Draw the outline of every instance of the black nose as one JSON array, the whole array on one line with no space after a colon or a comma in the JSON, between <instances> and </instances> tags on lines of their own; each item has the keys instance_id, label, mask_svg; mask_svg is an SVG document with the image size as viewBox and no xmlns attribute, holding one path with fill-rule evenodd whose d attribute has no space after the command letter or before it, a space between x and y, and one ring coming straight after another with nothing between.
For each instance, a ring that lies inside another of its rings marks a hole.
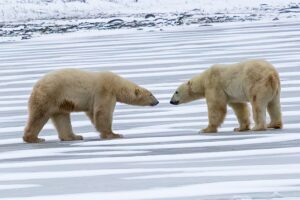
<instances>
[{"instance_id":1,"label":"black nose","mask_svg":"<svg viewBox=\"0 0 300 200\"><path fill-rule=\"evenodd\" d=\"M151 104L151 106L155 106L159 104L159 101L155 101L155 102Z\"/></svg>"},{"instance_id":2,"label":"black nose","mask_svg":"<svg viewBox=\"0 0 300 200\"><path fill-rule=\"evenodd\" d=\"M179 101L170 101L170 104L177 105L179 104Z\"/></svg>"}]
</instances>

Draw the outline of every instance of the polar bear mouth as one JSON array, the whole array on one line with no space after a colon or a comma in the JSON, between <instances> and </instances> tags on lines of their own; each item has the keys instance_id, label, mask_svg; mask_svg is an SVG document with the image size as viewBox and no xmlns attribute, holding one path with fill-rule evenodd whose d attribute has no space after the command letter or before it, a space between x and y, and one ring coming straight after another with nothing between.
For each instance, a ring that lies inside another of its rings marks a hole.
<instances>
[{"instance_id":1,"label":"polar bear mouth","mask_svg":"<svg viewBox=\"0 0 300 200\"><path fill-rule=\"evenodd\" d=\"M151 106L155 106L159 104L159 101L156 101L152 103Z\"/></svg>"},{"instance_id":2,"label":"polar bear mouth","mask_svg":"<svg viewBox=\"0 0 300 200\"><path fill-rule=\"evenodd\" d=\"M179 104L179 101L174 101L172 100L171 99L170 104L177 105Z\"/></svg>"}]
</instances>

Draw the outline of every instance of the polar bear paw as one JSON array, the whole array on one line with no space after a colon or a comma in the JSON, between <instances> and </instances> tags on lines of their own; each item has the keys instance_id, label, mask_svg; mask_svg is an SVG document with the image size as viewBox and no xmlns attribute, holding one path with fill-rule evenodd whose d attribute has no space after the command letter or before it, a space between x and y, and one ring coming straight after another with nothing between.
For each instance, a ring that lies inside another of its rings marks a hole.
<instances>
[{"instance_id":1,"label":"polar bear paw","mask_svg":"<svg viewBox=\"0 0 300 200\"><path fill-rule=\"evenodd\" d=\"M267 127L270 128L278 129L282 129L282 125L283 126L281 121L277 121L279 122L271 122L270 125L269 123Z\"/></svg>"},{"instance_id":2,"label":"polar bear paw","mask_svg":"<svg viewBox=\"0 0 300 200\"><path fill-rule=\"evenodd\" d=\"M123 135L114 133L108 133L110 134L101 135L101 138L104 139L110 139L123 138Z\"/></svg>"},{"instance_id":3,"label":"polar bear paw","mask_svg":"<svg viewBox=\"0 0 300 200\"><path fill-rule=\"evenodd\" d=\"M248 127L244 127L234 128L234 132L242 132L249 131L250 130L249 125Z\"/></svg>"},{"instance_id":4,"label":"polar bear paw","mask_svg":"<svg viewBox=\"0 0 300 200\"><path fill-rule=\"evenodd\" d=\"M255 131L263 131L267 130L267 128L263 126L255 126L250 130Z\"/></svg>"},{"instance_id":5,"label":"polar bear paw","mask_svg":"<svg viewBox=\"0 0 300 200\"><path fill-rule=\"evenodd\" d=\"M31 136L23 136L23 141L29 143L41 143L45 142L45 139Z\"/></svg>"},{"instance_id":6,"label":"polar bear paw","mask_svg":"<svg viewBox=\"0 0 300 200\"><path fill-rule=\"evenodd\" d=\"M209 126L206 128L201 130L202 133L216 133L217 132L217 128L215 127Z\"/></svg>"},{"instance_id":7,"label":"polar bear paw","mask_svg":"<svg viewBox=\"0 0 300 200\"><path fill-rule=\"evenodd\" d=\"M79 140L83 140L83 137L81 135L77 135L73 134L72 135L64 136L65 137L60 137L60 140L63 141L68 141Z\"/></svg>"}]
</instances>

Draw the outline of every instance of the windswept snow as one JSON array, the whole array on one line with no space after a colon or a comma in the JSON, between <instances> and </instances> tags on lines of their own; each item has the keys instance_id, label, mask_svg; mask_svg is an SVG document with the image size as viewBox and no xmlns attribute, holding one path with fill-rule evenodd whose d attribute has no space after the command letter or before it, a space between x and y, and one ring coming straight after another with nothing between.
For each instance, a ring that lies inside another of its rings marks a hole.
<instances>
[{"instance_id":1,"label":"windswept snow","mask_svg":"<svg viewBox=\"0 0 300 200\"><path fill-rule=\"evenodd\" d=\"M136 3L135 0L2 0L0 3L0 22L12 21L16 21L48 19L77 18L91 18L100 17L103 15L111 14L115 15L122 14L126 15L131 14L160 13L174 13L187 12L196 9L202 10L205 14L222 13L241 13L256 12L263 5L271 9L288 7L291 5L298 6L299 0L224 0L188 0L190 1L182 0L138 0Z\"/></svg>"},{"instance_id":2,"label":"windswept snow","mask_svg":"<svg viewBox=\"0 0 300 200\"><path fill-rule=\"evenodd\" d=\"M174 28L161 32L140 32L135 30L124 33L113 32L80 32L63 35L51 35L24 41L6 42L1 44L0 53L0 199L26 199L30 200L67 199L114 199L123 200L145 199L246 200L258 199L287 200L295 200L300 198L300 128L299 120L300 112L300 22L292 20L288 22L275 21L271 22L215 24L212 26ZM75 132L83 135L86 140L73 142L59 142L56 132L50 122L40 134L47 139L45 144L24 144L21 139L27 116L27 100L34 83L47 72L66 67L71 67L94 71L110 70L152 90L161 102L157 107L147 108L118 104L114 115L114 129L119 133L124 134L125 138L116 140L101 140L86 117L81 113L73 113L72 120ZM198 134L199 130L207 125L207 109L204 100L180 106L169 105L169 100L177 85L215 63L231 63L252 58L264 58L274 64L280 73L282 85L282 102L284 129L259 132L233 133L233 128L237 126L237 121L230 108L226 119L218 134ZM113 4L119 1L110 1Z\"/></svg>"},{"instance_id":3,"label":"windswept snow","mask_svg":"<svg viewBox=\"0 0 300 200\"><path fill-rule=\"evenodd\" d=\"M214 23L251 21L278 21L294 19L300 19L300 0L213 0L137 0L139 1L131 0L2 0L0 3L0 36L2 41L22 40L46 34L75 32L79 30L106 30L121 29L126 30L130 29L139 30L163 31L165 27L182 26L208 26Z\"/></svg>"}]
</instances>

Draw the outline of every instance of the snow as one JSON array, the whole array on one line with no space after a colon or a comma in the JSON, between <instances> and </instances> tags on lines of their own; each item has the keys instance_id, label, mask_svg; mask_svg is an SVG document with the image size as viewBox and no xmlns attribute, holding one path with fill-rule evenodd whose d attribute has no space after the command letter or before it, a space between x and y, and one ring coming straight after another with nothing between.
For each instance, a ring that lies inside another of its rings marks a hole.
<instances>
[{"instance_id":1,"label":"snow","mask_svg":"<svg viewBox=\"0 0 300 200\"><path fill-rule=\"evenodd\" d=\"M51 34L22 41L4 38L0 50L0 198L5 200L92 199L161 199L250 200L254 199L295 200L300 198L300 126L299 122L300 110L300 25L296 11L291 18L271 21L215 23L211 26L180 26L164 27L162 31L155 28L142 30L132 29L106 30L107 31L83 30L65 34ZM76 133L84 136L84 141L60 142L55 129L49 121L40 134L47 142L43 144L24 144L21 139L27 118L27 102L33 84L46 73L61 68L77 68L93 71L113 71L151 90L161 103L155 107L140 107L117 104L114 115L114 130L124 135L124 139L110 140L101 140L84 113L72 113L72 124ZM280 73L282 89L281 101L284 121L284 129L261 132L236 133L232 131L238 124L235 116L230 108L224 123L217 134L199 134L199 130L207 125L207 108L204 100L188 104L175 106L169 104L170 97L178 85L215 63L232 63L251 58L263 58L273 63ZM220 12L232 14L250 14L263 12L258 8L265 7L269 9L263 13L275 17L283 7L297 6L300 1L266 0L244 1L172 0L140 0L136 3L132 0L88 0L84 1L38 0L1 0L0 5L0 21L10 25L25 20L47 20L52 23L62 23L63 18L75 18L92 21L103 15L115 15L135 19L146 13L162 13L168 17L177 12L193 13L192 9L199 9L210 16Z\"/></svg>"},{"instance_id":2,"label":"snow","mask_svg":"<svg viewBox=\"0 0 300 200\"><path fill-rule=\"evenodd\" d=\"M71 1L55 0L50 1L42 0L2 0L0 3L0 22L27 20L74 18L94 18L106 14L125 14L158 13L183 12L195 9L199 9L208 14L217 13L248 13L246 12L256 13L261 4L265 4L274 8L287 6L291 4L295 4L300 3L300 0L218 0L188 0L190 1L182 0L138 0L138 2L134 2L134 0L80 0Z\"/></svg>"},{"instance_id":3,"label":"snow","mask_svg":"<svg viewBox=\"0 0 300 200\"><path fill-rule=\"evenodd\" d=\"M70 199L77 200L87 198L92 200L100 197L107 200L117 199L124 200L162 199L165 198L176 198L181 197L185 198L196 197L200 198L204 196L209 195L211 190L214 190L214 194L218 195L235 194L257 192L265 193L279 190L281 192L285 192L292 191L298 188L299 183L300 185L300 180L292 179L285 180L283 181L279 179L278 180L274 179L275 180L266 180L244 181L225 182L200 184L196 184L183 186L179 186L171 188L155 188L146 190L136 191L132 191L112 192L94 193L85 195L79 194L60 195L56 195L52 197L46 196L41 196L30 198L15 198L15 200L22 199L39 199L44 200L53 198L60 199ZM239 188L239 192L234 188ZM270 199L274 199L271 195ZM8 198L2 198L5 200ZM289 199L294 199L292 198L286 198Z\"/></svg>"},{"instance_id":4,"label":"snow","mask_svg":"<svg viewBox=\"0 0 300 200\"><path fill-rule=\"evenodd\" d=\"M46 34L75 32L79 30L83 30L87 32L94 30L110 30L107 34L112 34L112 30L119 29L126 31L132 29L140 31L162 31L168 28L176 26L209 26L213 23L256 21L288 21L292 19L300 19L300 0L254 0L250 1L244 0L217 0L213 1L207 0L140 0L136 2L133 0L1 0L0 5L0 42L24 40L42 36Z\"/></svg>"}]
</instances>

